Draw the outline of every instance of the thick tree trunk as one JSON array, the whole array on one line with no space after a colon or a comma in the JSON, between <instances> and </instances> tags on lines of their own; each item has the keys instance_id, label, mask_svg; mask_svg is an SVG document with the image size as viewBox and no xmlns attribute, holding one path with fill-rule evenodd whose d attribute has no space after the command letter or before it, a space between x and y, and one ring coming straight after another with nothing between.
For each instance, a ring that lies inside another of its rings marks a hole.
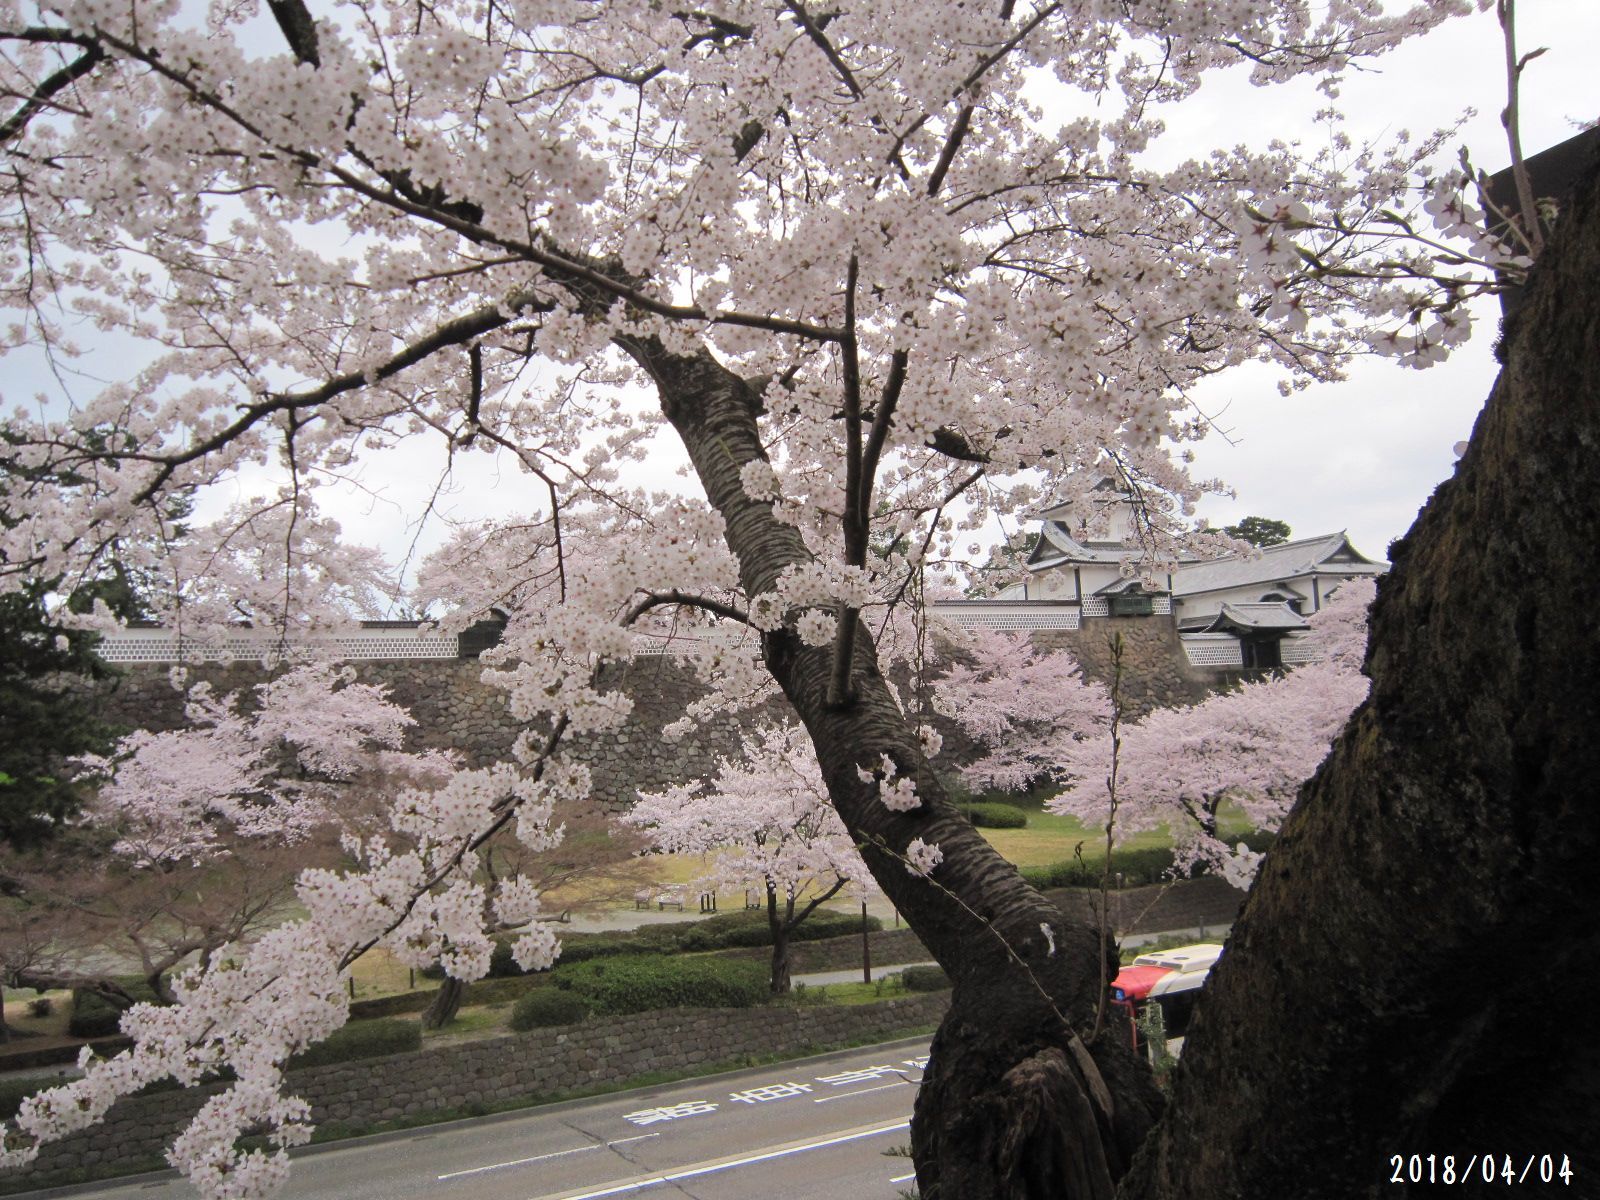
<instances>
[{"instance_id":1,"label":"thick tree trunk","mask_svg":"<svg viewBox=\"0 0 1600 1200\"><path fill-rule=\"evenodd\" d=\"M466 985L463 981L447 975L443 980L433 999L421 1017L421 1023L424 1029L440 1029L455 1019L463 1001Z\"/></svg>"},{"instance_id":2,"label":"thick tree trunk","mask_svg":"<svg viewBox=\"0 0 1600 1200\"><path fill-rule=\"evenodd\" d=\"M953 1005L937 1036L911 1131L919 1189L924 1200L1047 1200L1107 1196L1161 1108L1148 1068L1112 1030L1087 1047L1078 1032L1091 1029L1101 984L1101 943L1097 931L1071 921L1029 887L948 801L918 747L916 735L881 676L870 638L857 628L850 704L828 705L832 652L805 646L789 631L764 636L765 661L810 733L832 799L879 885L954 981ZM680 434L713 506L721 513L748 595L769 592L785 567L811 560L797 530L774 519L770 503L752 501L740 487L740 467L765 458L756 423L759 397L706 353L677 356L650 340L626 340L623 346L653 375L665 414ZM858 771L878 765L885 754L916 781L921 808L907 814L890 811ZM930 880L910 874L902 855L914 838L939 846L945 856Z\"/></svg>"},{"instance_id":3,"label":"thick tree trunk","mask_svg":"<svg viewBox=\"0 0 1600 1200\"><path fill-rule=\"evenodd\" d=\"M1204 994L1177 1073L1171 1106L1120 1191L1127 1198L1399 1197L1433 1190L1408 1184L1415 1153L1419 1175L1461 1179L1471 1163L1478 1183L1448 1188L1452 1195L1519 1192L1566 1160L1574 1181L1527 1195L1600 1196L1600 1056L1589 1011L1600 990L1600 801L1600 637L1595 636L1600 557L1600 188L1591 183L1574 202L1503 339L1504 369L1453 479L1440 487L1399 549L1374 609L1368 665L1374 688L1287 820ZM1495 1183L1483 1182L1483 1156L1493 1156ZM1507 1188L1506 1163L1523 1187Z\"/></svg>"}]
</instances>

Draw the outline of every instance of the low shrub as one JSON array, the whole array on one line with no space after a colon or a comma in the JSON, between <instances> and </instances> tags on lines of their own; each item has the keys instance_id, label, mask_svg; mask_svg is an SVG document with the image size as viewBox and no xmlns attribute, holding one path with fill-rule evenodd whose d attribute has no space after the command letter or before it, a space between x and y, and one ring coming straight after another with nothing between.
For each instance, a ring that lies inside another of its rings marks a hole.
<instances>
[{"instance_id":1,"label":"low shrub","mask_svg":"<svg viewBox=\"0 0 1600 1200\"><path fill-rule=\"evenodd\" d=\"M1027 815L1025 811L1011 804L995 802L975 802L962 804L961 808L963 812L975 826L981 827L1010 829L1023 828L1027 826Z\"/></svg>"},{"instance_id":2,"label":"low shrub","mask_svg":"<svg viewBox=\"0 0 1600 1200\"><path fill-rule=\"evenodd\" d=\"M23 1100L34 1093L54 1085L55 1081L49 1079L31 1078L16 1079L0 1079L0 1120L8 1120L16 1115Z\"/></svg>"},{"instance_id":3,"label":"low shrub","mask_svg":"<svg viewBox=\"0 0 1600 1200\"><path fill-rule=\"evenodd\" d=\"M951 987L951 981L943 969L937 965L910 966L900 972L900 980L905 989L912 992L930 992Z\"/></svg>"},{"instance_id":4,"label":"low shrub","mask_svg":"<svg viewBox=\"0 0 1600 1200\"><path fill-rule=\"evenodd\" d=\"M597 1014L619 1014L680 1007L751 1007L762 1003L769 995L767 969L761 964L747 961L650 955L600 959L556 967L552 979L557 988L579 994Z\"/></svg>"},{"instance_id":5,"label":"low shrub","mask_svg":"<svg viewBox=\"0 0 1600 1200\"><path fill-rule=\"evenodd\" d=\"M353 1001L349 1005L350 1021L361 1021L424 1011L431 1003L435 994L433 990L417 990Z\"/></svg>"},{"instance_id":6,"label":"low shrub","mask_svg":"<svg viewBox=\"0 0 1600 1200\"><path fill-rule=\"evenodd\" d=\"M589 1016L590 1005L583 995L575 991L553 987L532 989L515 1002L509 1020L510 1029L521 1032L536 1028L573 1024Z\"/></svg>"},{"instance_id":7,"label":"low shrub","mask_svg":"<svg viewBox=\"0 0 1600 1200\"><path fill-rule=\"evenodd\" d=\"M1110 870L1112 885L1126 887L1134 887L1159 883L1171 878L1174 867L1174 856L1171 847L1115 848L1111 854ZM1083 888L1098 887L1105 864L1103 854L1089 853L1086 845L1084 857L1040 867L1022 868L1021 875L1036 888L1076 887ZM1271 846L1273 835L1261 830L1229 838L1230 843L1242 842L1252 850L1263 852ZM1202 866L1195 871L1195 875L1206 874Z\"/></svg>"},{"instance_id":8,"label":"low shrub","mask_svg":"<svg viewBox=\"0 0 1600 1200\"><path fill-rule=\"evenodd\" d=\"M53 1002L50 997L38 997L27 1002L27 1011L32 1018L41 1019L49 1017L54 1010Z\"/></svg>"},{"instance_id":9,"label":"low shrub","mask_svg":"<svg viewBox=\"0 0 1600 1200\"><path fill-rule=\"evenodd\" d=\"M574 963L617 954L659 952L662 948L659 942L634 935L634 931L607 931L592 933L563 933L559 935L561 950L558 961L562 963Z\"/></svg>"},{"instance_id":10,"label":"low shrub","mask_svg":"<svg viewBox=\"0 0 1600 1200\"><path fill-rule=\"evenodd\" d=\"M323 1041L292 1057L287 1065L291 1070L359 1059L385 1056L419 1049L421 1045L421 1028L419 1022L393 1019L361 1020L348 1024Z\"/></svg>"},{"instance_id":11,"label":"low shrub","mask_svg":"<svg viewBox=\"0 0 1600 1200\"><path fill-rule=\"evenodd\" d=\"M517 977L481 980L467 986L462 1003L470 1005L490 1005L514 1001L533 989L546 985L550 981L547 972Z\"/></svg>"},{"instance_id":12,"label":"low shrub","mask_svg":"<svg viewBox=\"0 0 1600 1200\"><path fill-rule=\"evenodd\" d=\"M651 955L771 946L772 938L766 912L759 910L741 910L696 920L649 925L630 931L560 932L561 949L557 965L571 965L609 957ZM805 919L791 935L791 942L818 940L862 932L861 915L821 907ZM510 959L509 943L496 942L488 978L514 978L524 975ZM436 965L417 973L426 979L442 980L443 970ZM868 915L866 925L871 932L883 929L882 919Z\"/></svg>"},{"instance_id":13,"label":"low shrub","mask_svg":"<svg viewBox=\"0 0 1600 1200\"><path fill-rule=\"evenodd\" d=\"M677 949L699 951L739 947L771 946L772 936L767 914L760 910L745 910L718 915L678 927ZM860 932L862 927L861 915L821 907L808 916L790 935L791 942L818 940ZM882 930L882 921L875 916L868 916L867 927L871 931Z\"/></svg>"},{"instance_id":14,"label":"low shrub","mask_svg":"<svg viewBox=\"0 0 1600 1200\"><path fill-rule=\"evenodd\" d=\"M126 1010L98 992L85 988L77 988L72 991L72 1014L69 1020L68 1032L71 1037L88 1038L108 1036L119 1032L121 1015ZM135 1002L156 1002L158 998L147 982L136 977L116 980Z\"/></svg>"}]
</instances>

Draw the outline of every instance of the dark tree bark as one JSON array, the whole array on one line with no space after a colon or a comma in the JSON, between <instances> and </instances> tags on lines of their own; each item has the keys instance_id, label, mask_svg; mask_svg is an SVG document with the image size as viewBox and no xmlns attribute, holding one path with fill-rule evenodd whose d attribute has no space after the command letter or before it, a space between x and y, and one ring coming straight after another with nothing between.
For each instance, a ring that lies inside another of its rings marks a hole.
<instances>
[{"instance_id":1,"label":"dark tree bark","mask_svg":"<svg viewBox=\"0 0 1600 1200\"><path fill-rule=\"evenodd\" d=\"M768 633L762 642L765 662L810 733L831 798L880 886L954 982L953 1006L938 1033L911 1131L919 1188L923 1200L1060 1200L1067 1195L1108 1196L1162 1107L1148 1069L1130 1050L1126 1032L1108 1028L1090 1045L1081 1032L1092 1029L1103 978L1099 931L1069 920L1023 881L948 801L918 747L916 735L880 673L873 644L857 626L849 704L828 704L833 650L804 646L792 632ZM757 425L759 395L705 352L678 355L645 338L622 343L656 382L664 412L681 437L712 505L720 512L748 595L770 591L785 566L811 561L797 530L774 519L770 503L753 501L743 491L738 473L744 464L765 457ZM877 765L885 754L916 782L922 807L910 813L891 812L857 770ZM903 852L916 837L939 846L945 856L930 882L907 872ZM1062 1171L1084 1182L1080 1191L1062 1190Z\"/></svg>"},{"instance_id":2,"label":"dark tree bark","mask_svg":"<svg viewBox=\"0 0 1600 1200\"><path fill-rule=\"evenodd\" d=\"M792 980L790 941L794 903L791 897L787 902L787 911L780 912L776 886L769 880L767 886L767 905L769 928L772 940L772 951L770 959L770 991L778 996L791 992Z\"/></svg>"},{"instance_id":3,"label":"dark tree bark","mask_svg":"<svg viewBox=\"0 0 1600 1200\"><path fill-rule=\"evenodd\" d=\"M1534 1156L1568 1157L1573 1184L1533 1195L1600 1196L1600 1056L1590 1015L1600 988L1600 646L1595 605L1600 569L1600 187L1591 181L1570 207L1502 341L1503 371L1453 478L1441 486L1397 550L1373 611L1368 666L1374 687L1287 820L1205 991L1178 1070L1171 1105L1121 1190L1125 1198L1394 1197L1432 1191L1390 1183L1392 1155L1454 1155L1456 1175L1487 1153L1519 1175ZM1504 1182L1452 1187L1450 1195L1510 1192Z\"/></svg>"},{"instance_id":4,"label":"dark tree bark","mask_svg":"<svg viewBox=\"0 0 1600 1200\"><path fill-rule=\"evenodd\" d=\"M421 1017L421 1023L424 1029L440 1029L455 1019L459 1011L465 994L466 983L452 976L446 975L430 1004Z\"/></svg>"}]
</instances>

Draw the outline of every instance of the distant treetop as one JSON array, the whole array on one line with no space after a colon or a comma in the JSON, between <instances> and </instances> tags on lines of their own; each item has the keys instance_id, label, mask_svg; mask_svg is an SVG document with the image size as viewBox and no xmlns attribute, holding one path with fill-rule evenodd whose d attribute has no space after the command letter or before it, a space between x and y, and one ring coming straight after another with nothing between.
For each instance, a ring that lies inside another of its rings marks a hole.
<instances>
[{"instance_id":1,"label":"distant treetop","mask_svg":"<svg viewBox=\"0 0 1600 1200\"><path fill-rule=\"evenodd\" d=\"M1290 539L1291 527L1283 521L1256 516L1247 516L1236 524L1224 527L1223 532L1232 537L1248 542L1254 546L1262 548L1284 544Z\"/></svg>"}]
</instances>

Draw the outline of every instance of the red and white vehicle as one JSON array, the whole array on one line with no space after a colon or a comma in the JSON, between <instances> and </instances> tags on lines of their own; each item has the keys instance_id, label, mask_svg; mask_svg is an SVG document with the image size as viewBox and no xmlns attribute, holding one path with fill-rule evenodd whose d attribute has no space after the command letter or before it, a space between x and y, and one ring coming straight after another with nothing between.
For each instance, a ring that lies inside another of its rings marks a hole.
<instances>
[{"instance_id":1,"label":"red and white vehicle","mask_svg":"<svg viewBox=\"0 0 1600 1200\"><path fill-rule=\"evenodd\" d=\"M1152 1002L1160 1006L1168 1040L1183 1037L1189 1024L1195 1002L1212 966L1223 952L1221 944L1201 943L1140 955L1131 966L1123 967L1111 984L1111 1000L1127 1010L1133 1030L1134 1046L1139 1047L1139 1020Z\"/></svg>"}]
</instances>

